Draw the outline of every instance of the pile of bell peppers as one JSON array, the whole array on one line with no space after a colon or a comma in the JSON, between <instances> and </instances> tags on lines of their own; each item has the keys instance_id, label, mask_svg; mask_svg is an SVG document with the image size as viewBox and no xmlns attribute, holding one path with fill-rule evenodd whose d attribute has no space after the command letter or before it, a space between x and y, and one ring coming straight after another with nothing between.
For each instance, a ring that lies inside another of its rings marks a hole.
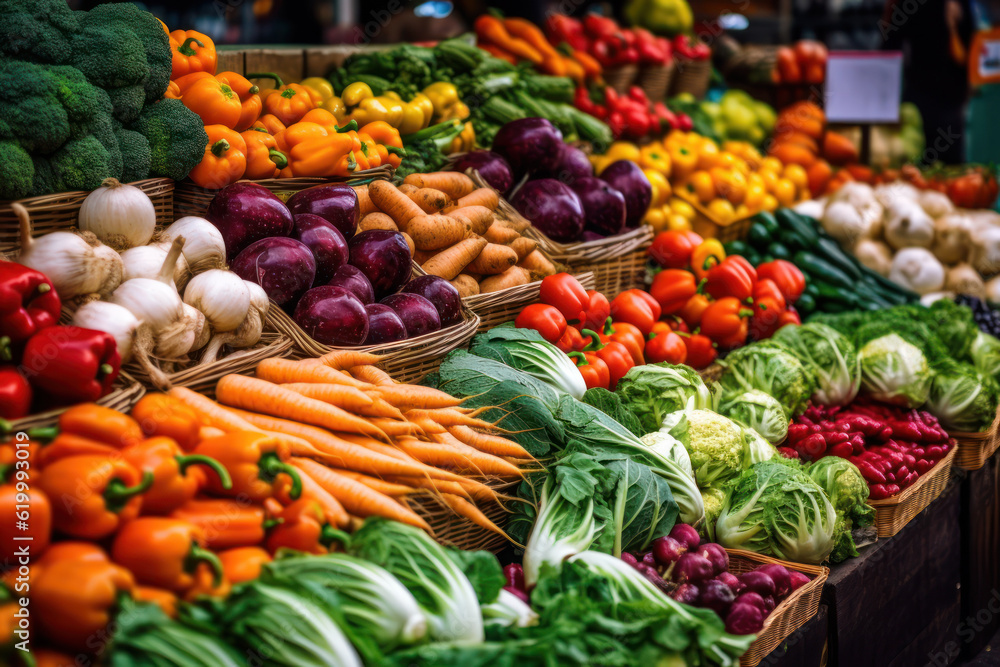
<instances>
[{"instance_id":1,"label":"pile of bell peppers","mask_svg":"<svg viewBox=\"0 0 1000 667\"><path fill-rule=\"evenodd\" d=\"M691 130L693 125L690 117L682 113L676 113L667 108L662 102L651 102L643 89L637 86L631 86L625 95L608 86L590 88L578 87L574 97L574 104L577 108L606 122L611 129L614 138L640 139L649 136L660 136L665 132L674 129L685 131Z\"/></svg>"},{"instance_id":2,"label":"pile of bell peppers","mask_svg":"<svg viewBox=\"0 0 1000 667\"><path fill-rule=\"evenodd\" d=\"M30 413L84 401L94 401L110 392L119 371L121 362L115 339L105 332L71 326L59 326L61 301L52 283L43 273L19 264L0 260L0 421L25 417Z\"/></svg>"},{"instance_id":3,"label":"pile of bell peppers","mask_svg":"<svg viewBox=\"0 0 1000 667\"><path fill-rule=\"evenodd\" d=\"M660 308L662 315L670 319L678 329L705 336L720 349L727 350L743 346L749 341L768 338L782 326L801 323L794 305L805 289L805 277L795 265L785 260L777 260L754 266L740 255L727 255L718 239L704 239L692 231L666 231L656 235L648 253L659 269L654 277L649 292Z\"/></svg>"}]
</instances>

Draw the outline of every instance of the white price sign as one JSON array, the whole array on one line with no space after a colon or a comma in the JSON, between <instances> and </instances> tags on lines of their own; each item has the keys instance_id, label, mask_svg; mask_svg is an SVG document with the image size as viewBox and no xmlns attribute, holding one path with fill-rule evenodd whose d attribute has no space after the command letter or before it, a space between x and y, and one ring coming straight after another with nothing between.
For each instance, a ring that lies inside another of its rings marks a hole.
<instances>
[{"instance_id":1,"label":"white price sign","mask_svg":"<svg viewBox=\"0 0 1000 667\"><path fill-rule=\"evenodd\" d=\"M899 107L901 99L902 75L902 54L898 52L831 51L828 58L826 75L825 108L827 119L835 123L895 123L899 121Z\"/></svg>"}]
</instances>

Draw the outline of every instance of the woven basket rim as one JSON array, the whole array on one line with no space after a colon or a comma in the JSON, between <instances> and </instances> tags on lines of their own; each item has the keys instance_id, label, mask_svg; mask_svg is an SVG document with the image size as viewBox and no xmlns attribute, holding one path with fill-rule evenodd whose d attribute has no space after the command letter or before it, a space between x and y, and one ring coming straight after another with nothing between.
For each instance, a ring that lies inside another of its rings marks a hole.
<instances>
[{"instance_id":1,"label":"woven basket rim","mask_svg":"<svg viewBox=\"0 0 1000 667\"><path fill-rule=\"evenodd\" d=\"M745 216L723 223L714 218L707 208L698 201L696 197L682 188L677 190L674 194L692 206L698 213L702 215L712 223L721 228L725 228L742 223L752 218L763 211L756 211Z\"/></svg>"},{"instance_id":2,"label":"woven basket rim","mask_svg":"<svg viewBox=\"0 0 1000 667\"><path fill-rule=\"evenodd\" d=\"M462 298L463 303L470 309L477 312L489 308L511 304L516 304L538 296L541 279L526 284L508 288L495 292L473 295ZM585 271L574 275L583 286L589 290L594 288L595 280L593 272Z\"/></svg>"},{"instance_id":3,"label":"woven basket rim","mask_svg":"<svg viewBox=\"0 0 1000 667\"><path fill-rule=\"evenodd\" d=\"M119 386L113 387L113 391L95 401L99 405L107 406L112 404L116 405L120 402L131 405L144 395L146 391L145 386L123 368L115 382L125 381ZM62 413L72 406L66 406L44 412L29 415L20 419L10 421L10 429L12 433L25 430L43 424L55 422Z\"/></svg>"},{"instance_id":4,"label":"woven basket rim","mask_svg":"<svg viewBox=\"0 0 1000 667\"><path fill-rule=\"evenodd\" d=\"M383 165L366 170L362 170L350 176L274 178L268 179L240 179L235 183L253 183L274 191L290 189L304 189L308 187L332 184L356 184L360 181L391 179L395 171L391 165ZM189 179L177 182L177 189L185 194L194 192L200 194L215 193L223 188L202 188Z\"/></svg>"},{"instance_id":5,"label":"woven basket rim","mask_svg":"<svg viewBox=\"0 0 1000 667\"><path fill-rule=\"evenodd\" d=\"M36 213L64 206L72 200L85 198L92 192L85 190L75 190L48 194L14 200L0 200L0 207L7 207L14 203L18 203L24 206L32 213ZM172 187L176 182L168 177L153 177L125 183L145 191L160 187Z\"/></svg>"},{"instance_id":6,"label":"woven basket rim","mask_svg":"<svg viewBox=\"0 0 1000 667\"><path fill-rule=\"evenodd\" d=\"M979 440L986 441L995 437L1000 426L1000 405L998 405L997 412L995 418L988 429L984 431L976 432L948 431L949 436L958 441L961 446L963 440Z\"/></svg>"}]
</instances>

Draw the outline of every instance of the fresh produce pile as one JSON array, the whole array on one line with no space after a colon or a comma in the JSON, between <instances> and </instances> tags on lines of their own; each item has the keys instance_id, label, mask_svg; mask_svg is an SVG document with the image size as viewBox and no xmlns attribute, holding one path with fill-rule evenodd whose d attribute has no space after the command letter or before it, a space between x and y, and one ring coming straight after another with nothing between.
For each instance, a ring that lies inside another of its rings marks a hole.
<instances>
[{"instance_id":1,"label":"fresh produce pile","mask_svg":"<svg viewBox=\"0 0 1000 667\"><path fill-rule=\"evenodd\" d=\"M955 302L960 305L969 307L972 311L975 322L984 333L994 336L1000 336L1000 312L990 306L990 303L999 303L994 294L987 295L988 302L969 294L960 294L955 297Z\"/></svg>"},{"instance_id":2,"label":"fresh produce pile","mask_svg":"<svg viewBox=\"0 0 1000 667\"><path fill-rule=\"evenodd\" d=\"M818 92L825 79L828 50L823 43L812 40L800 40L791 46L780 46L773 52L763 50L756 46L746 47L727 36L723 36L713 53L716 67L722 72L727 81L742 85L762 86L809 84Z\"/></svg>"},{"instance_id":3,"label":"fresh produce pile","mask_svg":"<svg viewBox=\"0 0 1000 667\"><path fill-rule=\"evenodd\" d=\"M495 57L514 65L524 62L529 63L544 74L570 78L577 84L582 84L587 80L600 79L603 64L587 54L585 42L578 47L573 45L564 52L556 48L560 43L555 41L551 43L542 29L522 18L499 18L490 14L478 16L474 24L477 46ZM546 28L551 32L553 25L563 25L560 19L573 20L553 13L546 21Z\"/></svg>"},{"instance_id":4,"label":"fresh produce pile","mask_svg":"<svg viewBox=\"0 0 1000 667\"><path fill-rule=\"evenodd\" d=\"M717 102L707 100L698 102L689 94L683 94L670 99L670 106L691 116L694 130L719 142L730 141L746 141L756 146L762 146L774 129L776 121L776 112L771 106L764 102L754 99L744 92L736 89L730 89L725 92Z\"/></svg>"},{"instance_id":5,"label":"fresh produce pile","mask_svg":"<svg viewBox=\"0 0 1000 667\"><path fill-rule=\"evenodd\" d=\"M900 105L899 115L900 121L900 128L888 126L876 126L872 128L871 143L871 152L873 167L887 171L905 164L919 162L925 148L925 142L923 120L919 110L913 103L905 102Z\"/></svg>"},{"instance_id":6,"label":"fresh produce pile","mask_svg":"<svg viewBox=\"0 0 1000 667\"><path fill-rule=\"evenodd\" d=\"M609 85L603 88L593 87L589 90L584 88L577 88L574 99L574 103L578 109L594 116L608 124L615 139L640 140L646 138L660 138L665 131L676 129L689 132L693 127L692 119L686 114L672 111L662 101L652 102L642 88L634 85L629 87L626 93L620 93Z\"/></svg>"},{"instance_id":7,"label":"fresh produce pile","mask_svg":"<svg viewBox=\"0 0 1000 667\"><path fill-rule=\"evenodd\" d=\"M582 20L559 14L550 14L546 19L545 27L549 42L556 47L568 46L575 58L583 54L582 63L587 63L588 59L596 61L601 68L614 68L633 64L642 67L664 67L672 64L675 46L679 45L680 36L673 41L664 37L658 37L643 28L623 28L612 18L589 12ZM699 43L699 53L708 53L708 46Z\"/></svg>"},{"instance_id":8,"label":"fresh produce pile","mask_svg":"<svg viewBox=\"0 0 1000 667\"><path fill-rule=\"evenodd\" d=\"M172 73L187 60L183 30L170 33L153 15L130 4L113 4L76 12L59 0L14 0L0 19L0 32L5 36L0 51L4 56L0 68L0 112L5 120L0 132L0 151L6 166L0 189L0 198L13 199L65 191L94 190L107 178L131 181L162 175L181 181L202 158L207 137L197 116L178 102L164 99ZM214 47L208 39L204 54L214 56Z\"/></svg>"}]
</instances>

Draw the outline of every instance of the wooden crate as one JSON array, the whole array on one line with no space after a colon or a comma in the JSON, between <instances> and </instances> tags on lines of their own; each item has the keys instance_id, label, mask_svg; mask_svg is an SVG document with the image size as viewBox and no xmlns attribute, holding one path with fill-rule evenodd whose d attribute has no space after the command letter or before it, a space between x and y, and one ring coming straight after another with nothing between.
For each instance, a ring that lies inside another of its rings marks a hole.
<instances>
[{"instance_id":1,"label":"wooden crate","mask_svg":"<svg viewBox=\"0 0 1000 667\"><path fill-rule=\"evenodd\" d=\"M399 45L393 44L373 44L369 45L363 44L354 45L349 44L308 47L305 50L304 76L309 77L314 76L327 77L335 70L341 67L346 60L353 55L362 53L382 51L394 48Z\"/></svg>"},{"instance_id":2,"label":"wooden crate","mask_svg":"<svg viewBox=\"0 0 1000 667\"><path fill-rule=\"evenodd\" d=\"M242 75L246 72L245 65L245 55L248 50L240 47L228 46L223 45L217 47L217 72L231 71Z\"/></svg>"}]
</instances>

